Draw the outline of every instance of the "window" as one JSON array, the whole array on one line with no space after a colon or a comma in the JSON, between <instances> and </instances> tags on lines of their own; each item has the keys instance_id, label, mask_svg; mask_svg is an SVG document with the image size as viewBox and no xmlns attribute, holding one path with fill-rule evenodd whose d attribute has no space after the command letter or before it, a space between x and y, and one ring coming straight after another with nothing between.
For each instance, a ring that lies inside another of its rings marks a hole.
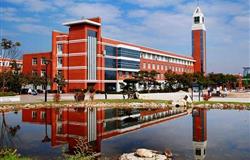
<instances>
[{"instance_id":1,"label":"window","mask_svg":"<svg viewBox=\"0 0 250 160\"><path fill-rule=\"evenodd\" d=\"M143 63L143 69L146 69L146 63Z\"/></svg>"},{"instance_id":2,"label":"window","mask_svg":"<svg viewBox=\"0 0 250 160\"><path fill-rule=\"evenodd\" d=\"M126 77L129 77L129 72L125 72Z\"/></svg>"},{"instance_id":3,"label":"window","mask_svg":"<svg viewBox=\"0 0 250 160\"><path fill-rule=\"evenodd\" d=\"M44 77L46 75L46 71L45 70L41 70L41 77Z\"/></svg>"},{"instance_id":4,"label":"window","mask_svg":"<svg viewBox=\"0 0 250 160\"><path fill-rule=\"evenodd\" d=\"M62 70L58 70L57 73L58 76L63 76L63 74Z\"/></svg>"},{"instance_id":5,"label":"window","mask_svg":"<svg viewBox=\"0 0 250 160\"><path fill-rule=\"evenodd\" d=\"M151 64L148 64L148 69L151 69Z\"/></svg>"},{"instance_id":6,"label":"window","mask_svg":"<svg viewBox=\"0 0 250 160\"><path fill-rule=\"evenodd\" d=\"M41 59L41 64L44 65L46 64L46 59L47 58L43 57Z\"/></svg>"},{"instance_id":7,"label":"window","mask_svg":"<svg viewBox=\"0 0 250 160\"><path fill-rule=\"evenodd\" d=\"M196 24L200 23L200 17L194 17L194 23Z\"/></svg>"},{"instance_id":8,"label":"window","mask_svg":"<svg viewBox=\"0 0 250 160\"><path fill-rule=\"evenodd\" d=\"M63 44L58 44L57 47L57 52L58 54L62 54L63 52Z\"/></svg>"},{"instance_id":9,"label":"window","mask_svg":"<svg viewBox=\"0 0 250 160\"><path fill-rule=\"evenodd\" d=\"M41 119L44 120L45 120L46 116L46 114L43 110L43 112L41 112Z\"/></svg>"},{"instance_id":10,"label":"window","mask_svg":"<svg viewBox=\"0 0 250 160\"><path fill-rule=\"evenodd\" d=\"M156 55L152 55L153 60L157 59L156 58Z\"/></svg>"},{"instance_id":11,"label":"window","mask_svg":"<svg viewBox=\"0 0 250 160\"><path fill-rule=\"evenodd\" d=\"M37 71L35 70L33 70L32 73L33 76L37 75Z\"/></svg>"},{"instance_id":12,"label":"window","mask_svg":"<svg viewBox=\"0 0 250 160\"><path fill-rule=\"evenodd\" d=\"M116 59L105 58L105 67L110 68L116 68Z\"/></svg>"},{"instance_id":13,"label":"window","mask_svg":"<svg viewBox=\"0 0 250 160\"><path fill-rule=\"evenodd\" d=\"M157 66L157 70L161 69L160 68L158 64Z\"/></svg>"},{"instance_id":14,"label":"window","mask_svg":"<svg viewBox=\"0 0 250 160\"><path fill-rule=\"evenodd\" d=\"M97 32L96 32L92 30L88 30L87 32L88 36L93 37L97 37Z\"/></svg>"},{"instance_id":15,"label":"window","mask_svg":"<svg viewBox=\"0 0 250 160\"><path fill-rule=\"evenodd\" d=\"M58 124L57 129L57 134L62 134L63 132L62 124Z\"/></svg>"},{"instance_id":16,"label":"window","mask_svg":"<svg viewBox=\"0 0 250 160\"><path fill-rule=\"evenodd\" d=\"M58 121L62 121L63 117L62 112L60 109L58 115L57 119Z\"/></svg>"},{"instance_id":17,"label":"window","mask_svg":"<svg viewBox=\"0 0 250 160\"><path fill-rule=\"evenodd\" d=\"M199 148L198 147L195 151L196 156L197 155L201 155L201 149Z\"/></svg>"},{"instance_id":18,"label":"window","mask_svg":"<svg viewBox=\"0 0 250 160\"><path fill-rule=\"evenodd\" d=\"M105 46L106 55L112 56L116 56L116 48L111 46Z\"/></svg>"},{"instance_id":19,"label":"window","mask_svg":"<svg viewBox=\"0 0 250 160\"><path fill-rule=\"evenodd\" d=\"M155 69L155 64L152 64L152 69Z\"/></svg>"},{"instance_id":20,"label":"window","mask_svg":"<svg viewBox=\"0 0 250 160\"><path fill-rule=\"evenodd\" d=\"M121 77L123 76L122 71L119 71L118 73L120 78Z\"/></svg>"},{"instance_id":21,"label":"window","mask_svg":"<svg viewBox=\"0 0 250 160\"><path fill-rule=\"evenodd\" d=\"M164 70L164 66L162 64L161 66L161 70Z\"/></svg>"},{"instance_id":22,"label":"window","mask_svg":"<svg viewBox=\"0 0 250 160\"><path fill-rule=\"evenodd\" d=\"M106 70L105 73L105 80L116 80L116 71L112 71Z\"/></svg>"},{"instance_id":23,"label":"window","mask_svg":"<svg viewBox=\"0 0 250 160\"><path fill-rule=\"evenodd\" d=\"M36 119L37 117L37 112L33 111L32 112L32 119Z\"/></svg>"},{"instance_id":24,"label":"window","mask_svg":"<svg viewBox=\"0 0 250 160\"><path fill-rule=\"evenodd\" d=\"M105 91L109 92L113 92L116 91L116 83L105 83Z\"/></svg>"},{"instance_id":25,"label":"window","mask_svg":"<svg viewBox=\"0 0 250 160\"><path fill-rule=\"evenodd\" d=\"M118 48L118 56L127 57L133 58L140 59L140 52L135 50L128 49L124 48Z\"/></svg>"},{"instance_id":26,"label":"window","mask_svg":"<svg viewBox=\"0 0 250 160\"><path fill-rule=\"evenodd\" d=\"M58 65L56 66L61 67L62 67L63 61L62 57L58 57L58 62L57 60Z\"/></svg>"},{"instance_id":27,"label":"window","mask_svg":"<svg viewBox=\"0 0 250 160\"><path fill-rule=\"evenodd\" d=\"M32 65L37 65L37 58L32 58Z\"/></svg>"},{"instance_id":28,"label":"window","mask_svg":"<svg viewBox=\"0 0 250 160\"><path fill-rule=\"evenodd\" d=\"M139 71L140 67L140 62L136 61L127 60L119 59L118 62L118 68L125 68L134 69L138 69Z\"/></svg>"}]
</instances>

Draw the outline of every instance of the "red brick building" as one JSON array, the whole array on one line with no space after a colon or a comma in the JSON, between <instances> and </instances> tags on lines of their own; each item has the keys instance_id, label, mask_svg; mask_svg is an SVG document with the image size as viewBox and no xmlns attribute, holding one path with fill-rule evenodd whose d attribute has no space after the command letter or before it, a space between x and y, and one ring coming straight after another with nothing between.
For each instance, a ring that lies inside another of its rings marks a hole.
<instances>
[{"instance_id":1,"label":"red brick building","mask_svg":"<svg viewBox=\"0 0 250 160\"><path fill-rule=\"evenodd\" d=\"M23 66L23 61L18 59L3 58L0 57L0 72L12 70L12 68L11 64L15 61L17 63L17 67L19 67L21 71Z\"/></svg>"},{"instance_id":2,"label":"red brick building","mask_svg":"<svg viewBox=\"0 0 250 160\"><path fill-rule=\"evenodd\" d=\"M160 73L156 76L158 81L164 81L164 73L170 70L177 73L177 74L199 72L205 73L206 63L205 36L204 16L198 6L193 16L194 20L192 29L193 43L193 57L182 56L175 53L155 49L107 38L102 35L102 26L100 17L88 19L83 19L62 24L69 27L69 33L62 33L58 31L52 31L52 52L43 53L27 54L23 56L24 66L24 73L37 73L41 75L45 74L43 60L45 58L50 60L48 76L53 80L56 74L62 74L66 80L67 84L64 90L67 92L72 91L75 89L85 89L92 87L97 90L120 91L119 82L126 78L132 77L133 74L141 70L152 71L150 70L155 70ZM55 83L51 83L51 89L55 91L57 87Z\"/></svg>"}]
</instances>

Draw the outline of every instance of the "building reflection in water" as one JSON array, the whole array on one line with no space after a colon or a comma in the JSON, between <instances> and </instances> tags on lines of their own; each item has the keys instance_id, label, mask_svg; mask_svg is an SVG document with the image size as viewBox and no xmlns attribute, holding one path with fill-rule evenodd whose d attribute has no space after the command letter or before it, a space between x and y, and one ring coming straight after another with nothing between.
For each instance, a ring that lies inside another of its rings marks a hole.
<instances>
[{"instance_id":1,"label":"building reflection in water","mask_svg":"<svg viewBox=\"0 0 250 160\"><path fill-rule=\"evenodd\" d=\"M22 121L24 122L36 124L41 124L45 125L45 138L51 140L52 147L58 146L64 144L68 144L68 153L74 153L77 143L77 139L81 137L84 138L92 145L95 152L100 153L101 151L101 141L105 139L139 129L159 123L170 120L187 115L188 114L186 110L180 109L168 110L170 109L115 109L93 108L53 108L47 109L44 108L40 109L22 109ZM47 125L51 125L51 130L50 137L48 137L47 129Z\"/></svg>"},{"instance_id":2,"label":"building reflection in water","mask_svg":"<svg viewBox=\"0 0 250 160\"><path fill-rule=\"evenodd\" d=\"M193 122L193 144L194 154L195 160L204 160L206 156L207 138L207 110L202 108L194 108L192 112Z\"/></svg>"}]
</instances>

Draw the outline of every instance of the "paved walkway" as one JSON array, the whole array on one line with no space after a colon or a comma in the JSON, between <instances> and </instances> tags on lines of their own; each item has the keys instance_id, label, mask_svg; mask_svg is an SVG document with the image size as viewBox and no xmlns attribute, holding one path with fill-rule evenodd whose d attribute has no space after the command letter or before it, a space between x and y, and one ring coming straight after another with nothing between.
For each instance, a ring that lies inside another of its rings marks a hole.
<instances>
[{"instance_id":1,"label":"paved walkway","mask_svg":"<svg viewBox=\"0 0 250 160\"><path fill-rule=\"evenodd\" d=\"M184 98L185 95L190 94L186 92L184 92L180 91L182 92L168 93L154 93L140 94L140 99L157 100L171 100L173 101L178 100L182 98ZM21 95L21 101L15 103L27 103L44 102L44 94L39 94L34 96L32 95ZM225 98L219 97L214 97L208 100L210 101L229 102L237 102L250 103L250 98L226 97ZM74 99L74 95L73 93L71 94L61 94L61 100L65 101L69 101L69 100L73 101ZM108 99L123 99L123 98L122 94L108 94ZM95 99L105 99L105 95L103 94L96 94L95 97ZM53 101L53 95L55 94L48 94L48 101ZM198 101L199 100L198 95L198 93L194 93L194 101ZM86 95L85 99L89 99L89 95ZM201 96L201 101L203 100Z\"/></svg>"}]
</instances>

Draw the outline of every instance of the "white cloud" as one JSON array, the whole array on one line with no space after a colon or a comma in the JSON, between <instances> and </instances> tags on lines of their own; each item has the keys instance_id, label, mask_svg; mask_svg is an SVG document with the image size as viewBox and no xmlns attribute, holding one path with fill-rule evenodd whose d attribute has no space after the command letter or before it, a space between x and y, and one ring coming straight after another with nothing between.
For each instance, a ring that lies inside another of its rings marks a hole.
<instances>
[{"instance_id":1,"label":"white cloud","mask_svg":"<svg viewBox=\"0 0 250 160\"><path fill-rule=\"evenodd\" d=\"M79 3L76 5L74 5L66 7L65 10L68 14L74 17L77 17L78 19L84 16L85 18L101 16L106 23L113 22L117 20L121 15L121 11L116 7L112 5L107 4L95 3Z\"/></svg>"},{"instance_id":2,"label":"white cloud","mask_svg":"<svg viewBox=\"0 0 250 160\"><path fill-rule=\"evenodd\" d=\"M158 7L163 7L170 6L180 3L181 0L124 0L129 3L135 4L141 7L151 8Z\"/></svg>"},{"instance_id":3,"label":"white cloud","mask_svg":"<svg viewBox=\"0 0 250 160\"><path fill-rule=\"evenodd\" d=\"M1 15L0 20L11 22L23 22L21 23L29 22L27 23L34 22L38 22L39 20L35 18L31 17L20 17L18 14L18 13L17 9L9 7L3 8L4 7L0 7L0 13Z\"/></svg>"},{"instance_id":4,"label":"white cloud","mask_svg":"<svg viewBox=\"0 0 250 160\"><path fill-rule=\"evenodd\" d=\"M50 35L52 30L48 27L42 25L30 24L20 24L22 25L18 25L17 28L20 31L25 33L36 34L46 35Z\"/></svg>"},{"instance_id":5,"label":"white cloud","mask_svg":"<svg viewBox=\"0 0 250 160\"><path fill-rule=\"evenodd\" d=\"M141 18L147 16L149 13L149 11L141 9L139 10L135 10L129 11L128 16L132 18Z\"/></svg>"},{"instance_id":6,"label":"white cloud","mask_svg":"<svg viewBox=\"0 0 250 160\"><path fill-rule=\"evenodd\" d=\"M176 0L124 0L118 3L105 3L105 0L92 2L69 0L4 0L10 3L14 4L19 7L21 11L10 8L5 8L5 15L2 20L7 21L18 22L17 30L27 33L49 35L50 29L36 21L37 16L41 16L41 22L45 20L51 25L56 25L60 27L62 20L73 20L81 18L83 16L87 18L98 16L102 17L103 23L102 27L104 37L108 37L122 40L164 50L169 50L174 52L191 56L191 36L192 14L196 7L196 1ZM249 43L250 45L250 22L249 18L250 16L249 5L244 1L240 2L209 0L207 1L201 1L201 8L205 14L207 33L207 43L208 69L215 72L219 71L234 72L241 70L241 67L249 63L249 58L250 50ZM134 4L131 8L123 7L123 5ZM23 17L28 14L32 16ZM34 15L29 13L34 11ZM224 60L226 56L228 60ZM18 14L24 12L25 14ZM127 2L126 4L121 2Z\"/></svg>"},{"instance_id":7,"label":"white cloud","mask_svg":"<svg viewBox=\"0 0 250 160\"><path fill-rule=\"evenodd\" d=\"M20 5L24 6L25 10L31 11L34 12L39 12L53 10L54 8L51 4L51 2L50 1L40 0L4 0L7 2Z\"/></svg>"}]
</instances>

